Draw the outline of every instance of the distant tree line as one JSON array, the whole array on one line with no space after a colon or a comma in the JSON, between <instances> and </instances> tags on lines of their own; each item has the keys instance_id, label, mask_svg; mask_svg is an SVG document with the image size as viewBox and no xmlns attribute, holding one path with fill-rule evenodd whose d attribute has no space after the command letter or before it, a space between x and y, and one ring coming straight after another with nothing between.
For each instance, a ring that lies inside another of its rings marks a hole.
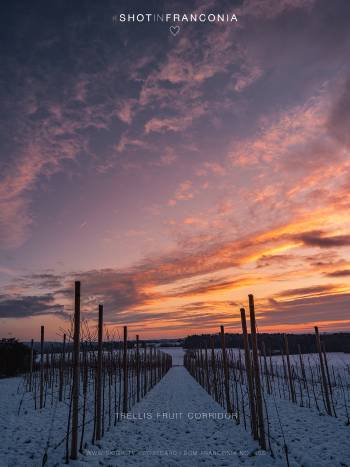
<instances>
[{"instance_id":1,"label":"distant tree line","mask_svg":"<svg viewBox=\"0 0 350 467\"><path fill-rule=\"evenodd\" d=\"M0 378L7 377L12 377L28 371L30 362L30 343L22 343L14 338L4 338L0 340ZM44 353L61 353L62 349L62 343L56 342L49 342L44 344ZM123 341L108 341L103 343L103 348L105 351L112 350L121 350L123 347ZM141 348L145 344L152 347L159 342L164 346L172 346L179 343L177 339L172 341L152 341L151 345L149 341L140 341ZM35 359L35 354L40 351L40 342L33 342L34 354L34 361ZM97 351L97 343L91 342L89 345L90 351ZM136 344L136 341L127 341L127 348L135 348ZM67 343L66 348L66 352L72 352L73 348L73 343Z\"/></svg>"},{"instance_id":2,"label":"distant tree line","mask_svg":"<svg viewBox=\"0 0 350 467\"><path fill-rule=\"evenodd\" d=\"M140 340L140 346L148 345L146 347L182 347L182 339L167 339L165 340ZM44 352L57 353L61 353L63 344L60 342L53 341L49 341L44 343ZM103 346L104 350L118 350L123 348L123 341L119 340L111 340L107 341L104 341ZM73 349L73 342L67 342L65 346L66 351L70 353ZM127 344L127 348L132 348L136 347L136 340L129 340ZM97 342L89 342L89 347L91 351L97 350ZM40 351L40 342L34 342L33 345L34 350L38 352ZM28 346L30 346L30 342L23 342Z\"/></svg>"},{"instance_id":3,"label":"distant tree line","mask_svg":"<svg viewBox=\"0 0 350 467\"><path fill-rule=\"evenodd\" d=\"M28 370L30 358L30 349L24 344L19 342L13 338L8 339L0 339L0 377L10 377L15 376Z\"/></svg>"},{"instance_id":4,"label":"distant tree line","mask_svg":"<svg viewBox=\"0 0 350 467\"><path fill-rule=\"evenodd\" d=\"M322 341L324 342L327 352L343 352L350 353L350 333L328 333L322 335ZM298 348L300 346L302 353L312 353L316 351L316 343L314 334L287 334L289 345L289 351L294 354L299 352ZM285 335L281 333L260 333L258 336L258 343L260 347L263 341L268 352L279 355L284 347L283 341ZM185 338L183 342L183 347L191 349L205 347L210 347L210 334L202 334L200 335L191 335ZM241 334L234 334L226 333L226 346L233 348L243 348L243 338ZM219 333L214 336L214 347L218 349L221 345Z\"/></svg>"}]
</instances>

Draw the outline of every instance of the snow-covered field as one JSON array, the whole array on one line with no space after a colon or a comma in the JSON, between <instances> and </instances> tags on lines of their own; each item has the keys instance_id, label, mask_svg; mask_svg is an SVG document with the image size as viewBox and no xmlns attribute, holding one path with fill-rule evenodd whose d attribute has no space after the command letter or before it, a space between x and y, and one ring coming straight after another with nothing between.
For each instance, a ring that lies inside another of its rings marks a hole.
<instances>
[{"instance_id":1,"label":"snow-covered field","mask_svg":"<svg viewBox=\"0 0 350 467\"><path fill-rule=\"evenodd\" d=\"M87 450L81 464L88 465L142 466L157 467L202 465L206 466L255 465L273 466L281 464L275 462L265 452L261 453L257 445L244 430L231 419L226 419L224 411L195 381L183 367L173 367L157 386L134 408L133 413L136 419L121 423L117 429L104 437L98 450L95 448Z\"/></svg>"},{"instance_id":2,"label":"snow-covered field","mask_svg":"<svg viewBox=\"0 0 350 467\"><path fill-rule=\"evenodd\" d=\"M183 366L183 359L185 352L185 350L181 347L163 347L165 348L160 348L161 351L168 354L172 357L172 362L173 366Z\"/></svg>"},{"instance_id":3,"label":"snow-covered field","mask_svg":"<svg viewBox=\"0 0 350 467\"><path fill-rule=\"evenodd\" d=\"M287 465L282 447L285 441L288 447L290 465L294 467L327 467L350 466L350 426L346 426L343 419L320 414L315 408L302 407L282 398L266 395L266 402L269 408L269 423L275 459L265 452L259 451L257 443L253 441L249 432L244 430L243 423L236 425L235 420L226 418L223 410L190 375L182 365L184 351L180 348L163 348L162 351L172 355L174 366L140 403L134 406L128 419L122 420L108 430L98 445L90 445L90 435L86 437L87 444L79 460L69 462L74 466L142 466L146 467L199 466L224 466L245 465L278 466ZM29 393L23 393L23 378L0 379L0 467L40 467L46 446L48 457L47 466L64 466L64 442L60 444L65 435L68 408L66 403L54 402L52 406L48 395L47 407L41 410L35 410ZM350 361L348 354L329 354L330 364L345 371ZM280 421L284 427L281 432Z\"/></svg>"},{"instance_id":4,"label":"snow-covered field","mask_svg":"<svg viewBox=\"0 0 350 467\"><path fill-rule=\"evenodd\" d=\"M287 446L289 462L304 467L350 466L350 428L348 415L350 406L350 354L327 354L332 390L331 400L336 412L336 417L330 416L326 414L323 389L320 381L319 356L315 354L303 355L305 369L306 381L303 380L300 369L299 356L291 356L291 365L296 397L296 403L290 402L289 383L284 376L283 361L281 356L272 357L273 372L271 372L269 359L267 359L267 373L270 377L267 381L263 357L261 361L261 378L263 394L263 406L267 435L274 453L279 459L285 457L284 446ZM240 409L241 423L245 422L249 431L249 402L245 371L239 371L239 349L228 349L228 357L230 368L230 377L229 386L231 403L233 400L235 410ZM209 368L209 379L212 389L214 386L210 351L208 357L208 366L204 365L203 370L198 372L200 376L204 369L204 384L208 381L205 368ZM217 371L222 385L223 377L223 371L221 363L221 349L215 349ZM195 359L200 368L200 355ZM241 361L244 368L244 356L242 352ZM221 403L225 405L224 396Z\"/></svg>"}]
</instances>

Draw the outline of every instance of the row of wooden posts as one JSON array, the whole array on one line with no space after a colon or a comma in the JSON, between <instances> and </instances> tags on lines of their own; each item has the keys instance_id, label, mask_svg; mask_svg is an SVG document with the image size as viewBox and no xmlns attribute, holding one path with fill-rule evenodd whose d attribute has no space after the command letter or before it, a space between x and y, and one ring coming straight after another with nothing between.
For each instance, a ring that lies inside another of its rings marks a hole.
<instances>
[{"instance_id":1,"label":"row of wooden posts","mask_svg":"<svg viewBox=\"0 0 350 467\"><path fill-rule=\"evenodd\" d=\"M248 332L245 308L240 309L244 354L244 367L246 375L246 381L249 404L249 411L250 427L253 438L257 440L262 449L267 450L266 409L264 412L263 384L262 377L266 376L267 393L271 394L271 390L266 358L266 350L263 342L260 350L258 344L258 336L255 311L254 298L251 294L247 297L249 302L250 336ZM211 355L208 355L208 348L201 349L186 353L184 362L187 369L214 398L217 402L222 403L230 415L235 412L234 399L230 394L230 373L233 362L228 360L224 326L220 326L221 360L216 359L214 336L210 338ZM322 347L318 328L315 326L316 346L320 363L321 390L324 396L326 414L331 415L335 414L334 404L330 394L332 387L330 380L326 354ZM293 372L291 363L287 336L285 334L284 341L286 364L283 357L283 365L287 382L289 386L290 400L296 404L296 394L294 384ZM220 371L222 376L222 389L217 377ZM239 359L239 369L241 372L243 367ZM209 373L213 379L210 381ZM303 366L301 370L305 373Z\"/></svg>"},{"instance_id":2,"label":"row of wooden posts","mask_svg":"<svg viewBox=\"0 0 350 467\"><path fill-rule=\"evenodd\" d=\"M266 449L266 444L262 392L260 376L258 347L254 300L253 295L249 295L249 303L251 335L252 354L249 345L245 308L240 309L242 326L245 361L245 366L247 370L247 377L249 398L251 429L254 439L257 439L262 449ZM220 326L220 331L222 359L224 392L226 409L228 413L232 415L234 411L230 395L230 377L225 338L225 333L224 326ZM195 378L200 380L199 372L197 372L200 362L189 353L185 355L184 365ZM216 363L214 344L214 336L211 337L211 364L214 365L213 371L214 381L214 397L218 402L218 387ZM206 353L206 364L208 365L208 357ZM207 375L209 372L209 368L207 368Z\"/></svg>"},{"instance_id":3,"label":"row of wooden posts","mask_svg":"<svg viewBox=\"0 0 350 467\"><path fill-rule=\"evenodd\" d=\"M77 459L79 450L78 442L81 371L80 367L82 357L84 366L83 373L87 364L85 360L86 346L81 348L81 337L80 302L81 288L80 281L75 281L75 287L73 331L72 335L73 339L72 358L70 362L66 362L66 334L63 335L63 344L61 357L57 363L55 355L51 352L51 361L46 352L46 363L44 350L45 340L45 327L41 326L39 374L39 405L41 409L45 406L46 394L44 390L48 369L59 374L58 400L63 401L64 371L68 371L72 378L71 395L71 406L68 424L71 428L67 432L67 443L70 431L70 440L69 457L73 460ZM128 328L124 325L123 332L123 344L120 365L116 364L124 374L121 381L122 387L118 394L122 393L121 410L122 414L127 414L129 408L133 402L139 402L141 398L168 371L172 364L172 360L170 356L145 345L141 355L139 335L136 335L136 341L132 356L132 363L130 363L128 348ZM104 404L104 377L103 372L104 368L103 313L103 305L99 305L98 312L97 351L97 358L94 357L95 348L91 348L90 361L94 361L93 366L95 386L94 401L95 399L93 442L101 439L104 432L103 424ZM31 350L30 366L27 378L27 382L29 391L36 390L36 379L33 385L33 378L36 365L34 359L33 340ZM128 401L129 389L129 371L132 371L131 380L133 384L131 390L135 397ZM108 371L117 371L110 361ZM82 375L83 385L87 383ZM83 387L84 395L87 387ZM136 382L136 389L133 383ZM83 429L85 424L83 420Z\"/></svg>"}]
</instances>

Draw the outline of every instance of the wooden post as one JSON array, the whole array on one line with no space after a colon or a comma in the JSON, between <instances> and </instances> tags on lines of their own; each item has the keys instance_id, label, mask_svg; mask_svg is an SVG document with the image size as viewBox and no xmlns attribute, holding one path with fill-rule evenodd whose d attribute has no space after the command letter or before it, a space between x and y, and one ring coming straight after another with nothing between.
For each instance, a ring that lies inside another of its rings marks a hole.
<instances>
[{"instance_id":1,"label":"wooden post","mask_svg":"<svg viewBox=\"0 0 350 467\"><path fill-rule=\"evenodd\" d=\"M225 339L224 326L220 325L221 335L221 339L222 355L224 371L224 383L225 393L227 412L232 415L232 407L230 399L229 386L229 373L227 361L227 356L226 352Z\"/></svg>"},{"instance_id":2,"label":"wooden post","mask_svg":"<svg viewBox=\"0 0 350 467\"><path fill-rule=\"evenodd\" d=\"M202 348L198 349L198 372L199 370L198 379L199 383L203 388L204 386L204 382L203 363L203 359Z\"/></svg>"},{"instance_id":3,"label":"wooden post","mask_svg":"<svg viewBox=\"0 0 350 467\"><path fill-rule=\"evenodd\" d=\"M147 371L147 346L145 342L144 343L144 356L143 375L143 380L144 378L143 385L143 397L147 392L147 386L148 382Z\"/></svg>"},{"instance_id":4,"label":"wooden post","mask_svg":"<svg viewBox=\"0 0 350 467\"><path fill-rule=\"evenodd\" d=\"M59 391L59 401L62 401L63 397L64 378L65 364L65 354L66 338L66 334L64 334L63 337L63 345L60 363L60 372Z\"/></svg>"},{"instance_id":5,"label":"wooden post","mask_svg":"<svg viewBox=\"0 0 350 467\"><path fill-rule=\"evenodd\" d=\"M152 368L151 364L152 360L152 347L150 344L148 348L147 363L148 378L148 382L147 391L149 391L152 387Z\"/></svg>"},{"instance_id":6,"label":"wooden post","mask_svg":"<svg viewBox=\"0 0 350 467\"><path fill-rule=\"evenodd\" d=\"M251 431L254 439L258 439L258 426L257 422L255 402L254 389L253 379L252 368L250 357L250 352L248 336L246 320L245 309L241 308L240 310L241 314L242 330L243 334L243 338L245 357L245 363L247 379L250 411L251 425Z\"/></svg>"},{"instance_id":7,"label":"wooden post","mask_svg":"<svg viewBox=\"0 0 350 467\"><path fill-rule=\"evenodd\" d=\"M267 361L267 356L265 342L262 343L262 348L264 361L264 365L265 377L267 389L267 393L270 395L272 392L270 381L270 377L269 372Z\"/></svg>"},{"instance_id":8,"label":"wooden post","mask_svg":"<svg viewBox=\"0 0 350 467\"><path fill-rule=\"evenodd\" d=\"M328 415L332 415L332 413L329 395L328 387L326 377L325 370L322 353L321 344L318 327L316 325L315 327L316 341L317 349L319 356L321 372L322 382L324 391L326 410Z\"/></svg>"},{"instance_id":9,"label":"wooden post","mask_svg":"<svg viewBox=\"0 0 350 467\"><path fill-rule=\"evenodd\" d=\"M40 358L40 409L44 408L43 407L44 395L44 326L41 326L41 337Z\"/></svg>"},{"instance_id":10,"label":"wooden post","mask_svg":"<svg viewBox=\"0 0 350 467\"><path fill-rule=\"evenodd\" d=\"M288 377L291 399L293 403L296 403L296 397L293 382L291 367L290 360L289 350L288 339L286 335L284 335L285 351L287 362Z\"/></svg>"},{"instance_id":11,"label":"wooden post","mask_svg":"<svg viewBox=\"0 0 350 467\"><path fill-rule=\"evenodd\" d=\"M96 440L101 440L102 430L101 408L102 406L101 402L102 392L102 370L103 354L102 350L103 334L103 305L99 305L98 322L98 348L97 363L96 386Z\"/></svg>"},{"instance_id":12,"label":"wooden post","mask_svg":"<svg viewBox=\"0 0 350 467\"><path fill-rule=\"evenodd\" d=\"M123 356L123 413L127 415L128 409L128 371L127 350L127 326L124 326L124 335Z\"/></svg>"},{"instance_id":13,"label":"wooden post","mask_svg":"<svg viewBox=\"0 0 350 467\"><path fill-rule=\"evenodd\" d=\"M210 337L211 349L211 361L212 365L213 379L214 391L215 401L218 402L218 389L217 378L216 365L215 346L214 336L212 336Z\"/></svg>"},{"instance_id":14,"label":"wooden post","mask_svg":"<svg viewBox=\"0 0 350 467\"><path fill-rule=\"evenodd\" d=\"M156 365L155 367L156 361L156 349L154 345L153 344L152 349L151 363L152 381L152 389L156 383Z\"/></svg>"},{"instance_id":15,"label":"wooden post","mask_svg":"<svg viewBox=\"0 0 350 467\"><path fill-rule=\"evenodd\" d=\"M333 409L333 412L335 417L337 416L336 413L334 404L333 395L332 384L330 376L328 364L327 360L327 356L326 351L325 344L323 341L322 346L322 352L325 366L328 384L330 395L331 404Z\"/></svg>"},{"instance_id":16,"label":"wooden post","mask_svg":"<svg viewBox=\"0 0 350 467\"><path fill-rule=\"evenodd\" d=\"M139 335L136 335L136 386L137 402L141 401L140 400L140 368L139 341Z\"/></svg>"},{"instance_id":17,"label":"wooden post","mask_svg":"<svg viewBox=\"0 0 350 467\"><path fill-rule=\"evenodd\" d=\"M75 300L74 323L74 333L73 368L73 376L72 399L72 428L71 451L70 457L75 461L78 457L78 430L79 406L80 360L80 290L80 281L75 281Z\"/></svg>"},{"instance_id":18,"label":"wooden post","mask_svg":"<svg viewBox=\"0 0 350 467\"><path fill-rule=\"evenodd\" d=\"M254 299L252 294L248 295L249 300L250 320L251 330L252 344L253 356L254 374L256 393L256 399L258 420L259 432L259 437L260 445L262 449L266 450L266 444L264 422L263 415L262 392L261 387L259 366L258 347L257 342L256 323L255 316Z\"/></svg>"},{"instance_id":19,"label":"wooden post","mask_svg":"<svg viewBox=\"0 0 350 467\"><path fill-rule=\"evenodd\" d=\"M303 360L302 355L300 344L298 344L299 359L301 368L302 378L303 376L304 387L306 387L306 376L304 364Z\"/></svg>"},{"instance_id":20,"label":"wooden post","mask_svg":"<svg viewBox=\"0 0 350 467\"><path fill-rule=\"evenodd\" d=\"M210 395L211 393L211 389L210 385L209 372L208 355L207 343L205 346L205 365L206 381L207 391Z\"/></svg>"},{"instance_id":21,"label":"wooden post","mask_svg":"<svg viewBox=\"0 0 350 467\"><path fill-rule=\"evenodd\" d=\"M31 340L30 357L30 361L29 378L29 392L33 391L32 390L33 370L33 360L34 352L33 348L34 344L34 340L32 338Z\"/></svg>"}]
</instances>

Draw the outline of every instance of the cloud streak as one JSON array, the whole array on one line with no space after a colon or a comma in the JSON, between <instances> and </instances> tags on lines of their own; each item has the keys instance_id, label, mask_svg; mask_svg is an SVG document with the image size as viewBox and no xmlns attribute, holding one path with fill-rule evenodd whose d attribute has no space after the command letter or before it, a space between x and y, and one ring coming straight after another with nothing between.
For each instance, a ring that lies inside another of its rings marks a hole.
<instances>
[{"instance_id":1,"label":"cloud streak","mask_svg":"<svg viewBox=\"0 0 350 467\"><path fill-rule=\"evenodd\" d=\"M65 318L69 315L64 310L63 305L55 304L53 294L46 294L41 296L26 296L16 297L0 296L0 318L22 318L52 314Z\"/></svg>"}]
</instances>

